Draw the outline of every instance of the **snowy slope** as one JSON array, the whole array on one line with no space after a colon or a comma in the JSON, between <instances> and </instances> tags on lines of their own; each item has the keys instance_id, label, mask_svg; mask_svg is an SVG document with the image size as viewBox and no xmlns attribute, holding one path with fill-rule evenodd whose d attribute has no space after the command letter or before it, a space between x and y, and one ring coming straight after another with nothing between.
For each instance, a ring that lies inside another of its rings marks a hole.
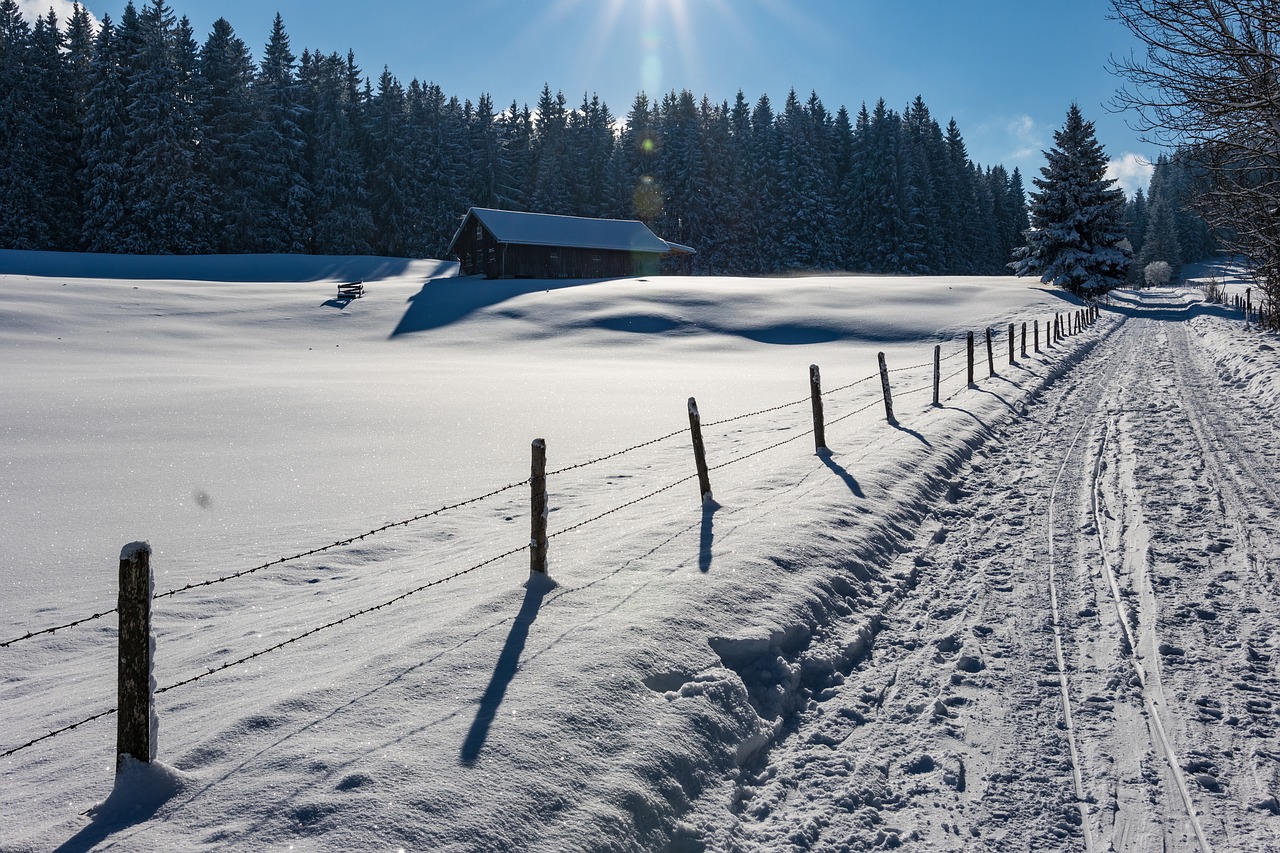
<instances>
[{"instance_id":1,"label":"snowy slope","mask_svg":"<svg viewBox=\"0 0 1280 853\"><path fill-rule=\"evenodd\" d=\"M453 278L441 264L412 262L376 280L377 259L292 260L263 260L260 277L223 259L139 260L90 279L85 258L7 254L1 260L0 348L10 368L0 380L5 427L2 640L114 607L116 556L124 542L150 540L159 591L241 572L524 480L531 438L545 437L552 471L670 434L670 438L549 478L552 586L529 585L526 552L528 533L527 486L310 556L156 600L157 678L162 688L230 663L231 667L158 695L160 773L131 773L111 798L114 718L97 720L0 760L0 850L120 849L627 849L735 847L733 789L770 759L803 709L865 657L875 622L916 585L916 570L896 561L977 448L997 437L1127 317L1117 309L1082 334L1009 367L1003 329L1074 307L1059 295L1014 279L823 278L501 282ZM4 750L114 706L114 619L109 617L2 648ZM716 504L699 507L684 404L692 394L701 408ZM996 327L998 377L964 387L962 334ZM823 368L826 396L828 454L814 455L807 396L809 363ZM897 426L885 423L874 367L881 350L895 372ZM944 346L944 407L932 409L927 389L933 344ZM1196 318L1203 341L1235 339L1230 321ZM334 282L364 278L369 296L349 303L334 298ZM240 664L234 661L296 637L297 641Z\"/></svg>"}]
</instances>

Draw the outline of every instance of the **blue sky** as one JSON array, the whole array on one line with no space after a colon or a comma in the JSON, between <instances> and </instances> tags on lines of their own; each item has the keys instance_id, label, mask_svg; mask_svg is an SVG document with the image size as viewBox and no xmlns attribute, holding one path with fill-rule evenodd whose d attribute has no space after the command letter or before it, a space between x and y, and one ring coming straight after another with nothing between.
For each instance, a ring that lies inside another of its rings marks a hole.
<instances>
[{"instance_id":1,"label":"blue sky","mask_svg":"<svg viewBox=\"0 0 1280 853\"><path fill-rule=\"evenodd\" d=\"M296 54L305 47L344 54L350 47L365 74L375 79L385 65L405 83L414 78L439 83L447 94L473 99L488 91L497 107L534 102L545 81L577 105L584 93L598 93L618 116L625 115L641 88L653 95L686 88L717 101L732 100L740 87L752 103L764 92L780 107L791 87L804 96L814 89L832 112L842 104L852 111L881 97L900 111L919 93L941 124L954 116L975 162L1021 167L1029 187L1072 100L1097 126L1098 136L1128 191L1145 182L1145 169L1133 161L1154 159L1158 152L1127 127L1126 118L1105 108L1119 81L1107 71L1108 56L1126 54L1135 44L1121 25L1108 19L1108 0L902 0L476 0L404 3L312 0L168 0L178 15L188 15L201 42L217 18L225 16L258 57L277 11L282 14ZM118 20L126 0L87 0L90 13ZM48 10L51 0L20 0L25 7Z\"/></svg>"}]
</instances>

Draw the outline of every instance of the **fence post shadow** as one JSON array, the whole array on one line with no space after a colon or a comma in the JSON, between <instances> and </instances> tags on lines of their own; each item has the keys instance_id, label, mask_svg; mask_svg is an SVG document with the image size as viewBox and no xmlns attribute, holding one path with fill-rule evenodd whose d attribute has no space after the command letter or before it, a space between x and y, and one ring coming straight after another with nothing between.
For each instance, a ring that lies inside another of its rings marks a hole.
<instances>
[{"instance_id":1,"label":"fence post shadow","mask_svg":"<svg viewBox=\"0 0 1280 853\"><path fill-rule=\"evenodd\" d=\"M834 461L832 450L824 448L817 452L818 456L826 466L842 480L856 498L866 498L859 483L845 468Z\"/></svg>"},{"instance_id":2,"label":"fence post shadow","mask_svg":"<svg viewBox=\"0 0 1280 853\"><path fill-rule=\"evenodd\" d=\"M713 516L722 506L713 499L709 498L702 503L702 512L699 545L699 570L704 573L710 571L712 559L712 544L714 539L713 522Z\"/></svg>"},{"instance_id":3,"label":"fence post shadow","mask_svg":"<svg viewBox=\"0 0 1280 853\"><path fill-rule=\"evenodd\" d=\"M536 620L542 601L549 592L556 588L556 583L548 577L531 576L525 586L526 591L523 603L512 623L510 631L498 658L489 682L481 698L475 717L461 748L460 761L465 767L475 763L487 739L491 726L505 695L507 689L518 669L520 656L524 649L532 623Z\"/></svg>"}]
</instances>

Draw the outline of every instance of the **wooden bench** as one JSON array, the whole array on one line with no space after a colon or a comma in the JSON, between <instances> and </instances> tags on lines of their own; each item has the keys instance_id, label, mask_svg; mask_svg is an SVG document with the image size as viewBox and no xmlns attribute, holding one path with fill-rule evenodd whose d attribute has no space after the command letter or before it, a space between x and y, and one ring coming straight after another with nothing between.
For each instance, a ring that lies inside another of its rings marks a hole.
<instances>
[{"instance_id":1,"label":"wooden bench","mask_svg":"<svg viewBox=\"0 0 1280 853\"><path fill-rule=\"evenodd\" d=\"M337 285L338 298L354 299L361 298L364 294L364 288L363 281L357 281L355 282L341 283Z\"/></svg>"}]
</instances>

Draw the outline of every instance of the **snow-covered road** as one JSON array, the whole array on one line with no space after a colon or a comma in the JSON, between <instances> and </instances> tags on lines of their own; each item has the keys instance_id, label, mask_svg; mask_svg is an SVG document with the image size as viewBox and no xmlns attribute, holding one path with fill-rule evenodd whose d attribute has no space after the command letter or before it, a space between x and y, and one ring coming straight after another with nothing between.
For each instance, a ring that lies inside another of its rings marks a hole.
<instances>
[{"instance_id":1,"label":"snow-covered road","mask_svg":"<svg viewBox=\"0 0 1280 853\"><path fill-rule=\"evenodd\" d=\"M944 850L1277 850L1280 776L1276 655L1280 638L1275 521L1280 515L1274 420L1237 393L1228 393L1206 349L1197 343L1178 295L1138 295L1114 307L1127 317L1080 364L979 449L888 574L902 586L888 610L866 616L873 637L860 660L811 702L738 780L702 800L695 810L713 849L861 850L892 846Z\"/></svg>"},{"instance_id":2,"label":"snow-covered road","mask_svg":"<svg viewBox=\"0 0 1280 853\"><path fill-rule=\"evenodd\" d=\"M1141 294L1118 291L1098 322L1048 347L1042 329L1080 307L1062 293L1014 279L819 277L785 280L667 278L584 283L458 281L432 261L370 283L367 297L342 305L308 267L259 258L275 279L248 284L226 258L137 260L136 279L83 279L61 272L74 258L19 256L40 270L12 275L0 322L3 427L0 669L0 850L449 850L779 851L860 849L1280 851L1279 743L1280 366L1275 335L1244 328L1237 312L1202 304L1193 285ZM113 607L119 545L140 537L154 547L158 752L152 775L112 777L116 637ZM528 442L548 441L554 587L526 584ZM684 401L697 393L716 502L698 504ZM822 365L828 451L812 443L807 366ZM995 349L966 386L966 332L996 331ZM886 422L876 366L886 350L898 422ZM1027 354L1008 358L1008 324L1031 322ZM943 347L941 406L930 405L933 346ZM334 259L341 281L358 279L376 259ZM23 634L89 617L69 630Z\"/></svg>"}]
</instances>

